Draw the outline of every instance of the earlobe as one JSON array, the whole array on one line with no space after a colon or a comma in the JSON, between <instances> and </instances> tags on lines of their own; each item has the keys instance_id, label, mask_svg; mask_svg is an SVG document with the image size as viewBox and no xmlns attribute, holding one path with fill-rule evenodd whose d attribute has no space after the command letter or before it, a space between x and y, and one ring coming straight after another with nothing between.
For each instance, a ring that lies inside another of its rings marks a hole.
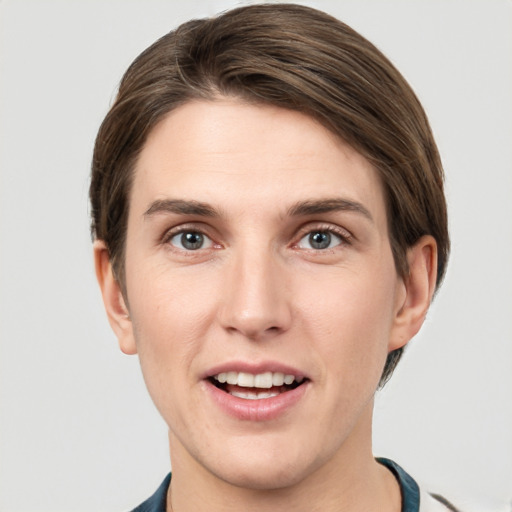
<instances>
[{"instance_id":1,"label":"earlobe","mask_svg":"<svg viewBox=\"0 0 512 512\"><path fill-rule=\"evenodd\" d=\"M435 290L437 274L437 245L435 239L429 235L425 235L418 240L415 245L408 249L407 258L409 271L403 282L405 293L401 300L396 312L392 333L388 348L390 352L406 345L422 326L428 310Z\"/></svg>"},{"instance_id":2,"label":"earlobe","mask_svg":"<svg viewBox=\"0 0 512 512\"><path fill-rule=\"evenodd\" d=\"M135 354L137 351L133 331L133 326L126 303L121 290L120 285L114 275L109 255L105 243L101 240L94 241L94 256L96 276L99 284L105 308L109 322L118 340L121 350L126 354Z\"/></svg>"}]
</instances>

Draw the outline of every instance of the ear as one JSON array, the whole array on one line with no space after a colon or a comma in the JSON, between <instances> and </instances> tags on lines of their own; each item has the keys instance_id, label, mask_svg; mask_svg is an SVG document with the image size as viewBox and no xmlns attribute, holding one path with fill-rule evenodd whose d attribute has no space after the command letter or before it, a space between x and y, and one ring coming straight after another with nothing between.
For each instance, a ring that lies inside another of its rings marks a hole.
<instances>
[{"instance_id":1,"label":"ear","mask_svg":"<svg viewBox=\"0 0 512 512\"><path fill-rule=\"evenodd\" d=\"M101 240L94 241L94 256L96 275L101 291L105 308L110 325L118 339L119 345L122 351L126 354L136 354L137 350L133 333L133 325L119 283L114 275L109 255L105 243Z\"/></svg>"},{"instance_id":2,"label":"ear","mask_svg":"<svg viewBox=\"0 0 512 512\"><path fill-rule=\"evenodd\" d=\"M435 290L437 275L437 245L435 239L428 234L419 239L417 243L406 251L409 271L402 281L399 293L398 302L388 348L390 352L406 345L419 330L423 324Z\"/></svg>"}]
</instances>

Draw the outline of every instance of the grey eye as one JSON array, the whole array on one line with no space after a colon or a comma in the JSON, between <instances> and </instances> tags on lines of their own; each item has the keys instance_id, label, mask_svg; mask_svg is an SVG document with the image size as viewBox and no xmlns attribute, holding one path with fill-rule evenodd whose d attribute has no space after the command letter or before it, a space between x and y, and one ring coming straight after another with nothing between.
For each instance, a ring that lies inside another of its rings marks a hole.
<instances>
[{"instance_id":1,"label":"grey eye","mask_svg":"<svg viewBox=\"0 0 512 512\"><path fill-rule=\"evenodd\" d=\"M299 242L298 246L301 248L306 249L322 250L332 248L340 244L342 241L341 237L329 231L321 230L313 231L304 236Z\"/></svg>"},{"instance_id":2,"label":"grey eye","mask_svg":"<svg viewBox=\"0 0 512 512\"><path fill-rule=\"evenodd\" d=\"M171 238L170 243L177 248L182 249L188 251L192 251L205 248L208 248L212 246L212 241L205 235L199 232L191 231L185 231L187 232L182 232L175 235Z\"/></svg>"},{"instance_id":3,"label":"grey eye","mask_svg":"<svg viewBox=\"0 0 512 512\"><path fill-rule=\"evenodd\" d=\"M316 249L324 249L328 248L331 242L331 237L330 233L324 232L318 232L309 234L309 242L312 247Z\"/></svg>"}]
</instances>

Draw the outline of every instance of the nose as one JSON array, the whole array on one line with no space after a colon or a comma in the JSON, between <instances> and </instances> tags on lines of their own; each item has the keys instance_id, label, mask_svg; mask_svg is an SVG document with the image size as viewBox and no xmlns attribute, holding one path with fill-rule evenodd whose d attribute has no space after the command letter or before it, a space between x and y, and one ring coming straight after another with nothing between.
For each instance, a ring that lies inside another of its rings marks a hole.
<instances>
[{"instance_id":1,"label":"nose","mask_svg":"<svg viewBox=\"0 0 512 512\"><path fill-rule=\"evenodd\" d=\"M233 334L237 333L251 340L259 340L271 338L289 329L292 318L287 274L275 255L268 248L256 251L248 249L234 256L229 266L223 288L221 304L219 310L220 321L224 329Z\"/></svg>"}]
</instances>

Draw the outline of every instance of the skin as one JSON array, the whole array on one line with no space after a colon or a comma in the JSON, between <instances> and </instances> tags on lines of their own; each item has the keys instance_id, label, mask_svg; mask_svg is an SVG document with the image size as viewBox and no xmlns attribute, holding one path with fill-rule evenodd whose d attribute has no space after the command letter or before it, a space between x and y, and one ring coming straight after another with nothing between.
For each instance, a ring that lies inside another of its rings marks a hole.
<instances>
[{"instance_id":1,"label":"skin","mask_svg":"<svg viewBox=\"0 0 512 512\"><path fill-rule=\"evenodd\" d=\"M372 402L388 352L406 344L422 325L435 286L436 246L433 238L425 235L407 254L411 273L404 280L397 275L388 236L385 200L378 174L366 159L304 114L269 106L249 105L235 99L220 98L214 101L189 102L170 113L151 133L137 163L129 210L126 252L126 298L113 277L108 254L101 240L94 245L97 274L109 319L124 353L138 353L148 391L169 428L173 477L167 506L179 512L210 510L400 511L400 493L392 474L374 461L371 448ZM242 420L224 412L212 398L203 379L211 369L227 361L231 364L288 364L308 378L301 398L272 420ZM204 245L194 251L182 246L182 231L204 234ZM345 207L315 213L303 205L343 199ZM330 246L320 249L311 245L310 233L331 236ZM197 201L211 210L190 209L190 201Z\"/></svg>"}]
</instances>

